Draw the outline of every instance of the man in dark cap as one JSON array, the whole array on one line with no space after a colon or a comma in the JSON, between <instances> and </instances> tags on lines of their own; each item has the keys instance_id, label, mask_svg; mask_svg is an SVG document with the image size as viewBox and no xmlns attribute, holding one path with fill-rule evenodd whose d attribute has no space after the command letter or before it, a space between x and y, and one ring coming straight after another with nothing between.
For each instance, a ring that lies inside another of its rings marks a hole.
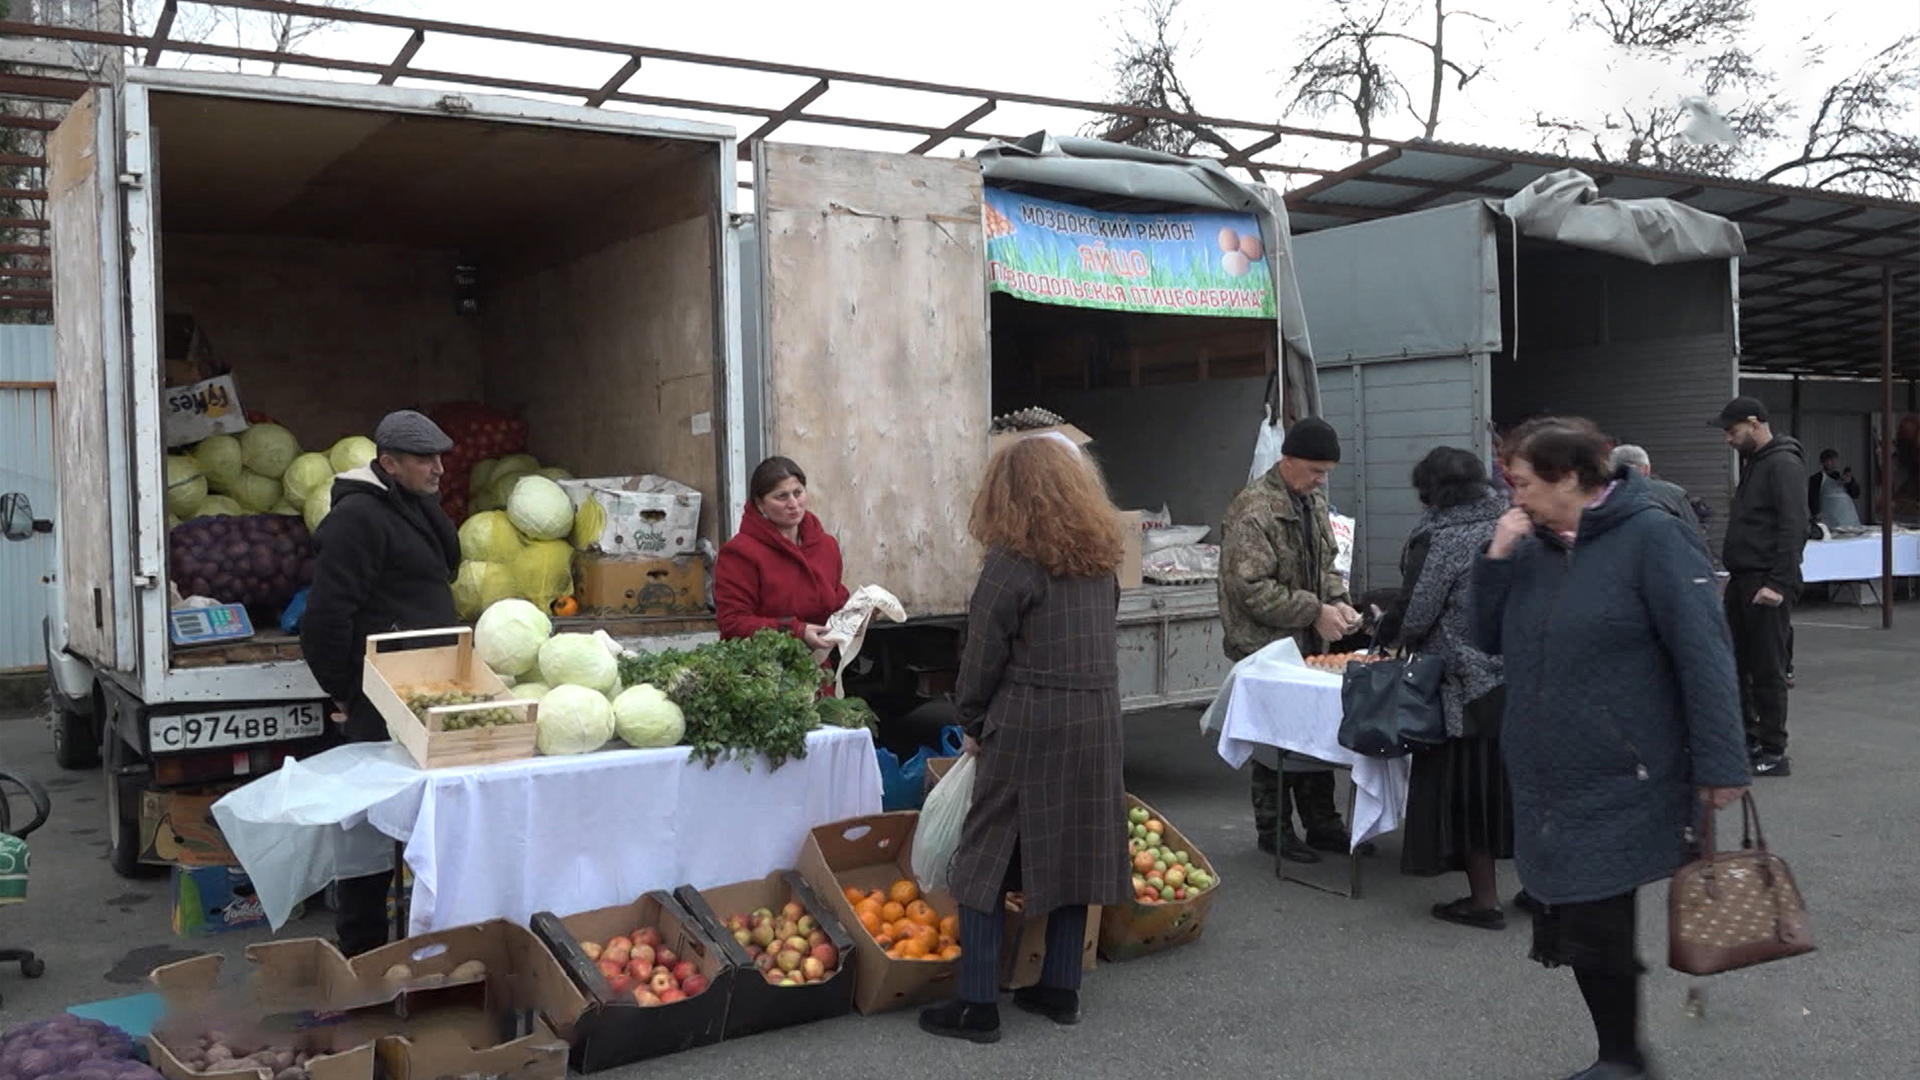
<instances>
[{"instance_id":1,"label":"man in dark cap","mask_svg":"<svg viewBox=\"0 0 1920 1080\"><path fill-rule=\"evenodd\" d=\"M417 411L403 410L385 416L375 429L376 460L334 478L331 508L315 533L318 569L300 629L305 658L317 681L335 703L333 717L343 741L379 741L388 738L384 720L361 690L365 640L371 634L451 626L458 622L450 587L461 560L458 533L438 502L444 455L454 443L435 423ZM386 898L389 875L339 880L336 929L342 951L350 956L384 945L388 939Z\"/></svg>"},{"instance_id":2,"label":"man in dark cap","mask_svg":"<svg viewBox=\"0 0 1920 1080\"><path fill-rule=\"evenodd\" d=\"M1223 524L1219 592L1225 651L1235 663L1282 638L1293 637L1304 655L1313 655L1360 627L1361 617L1350 604L1347 586L1335 567L1337 548L1323 487L1340 458L1339 439L1331 426L1317 418L1304 418L1286 433L1279 462L1232 501ZM1325 763L1263 750L1252 763L1252 799L1259 848L1298 862L1319 862L1317 851L1347 852L1349 834L1335 806L1332 770ZM1307 832L1304 845L1293 829L1289 800Z\"/></svg>"},{"instance_id":3,"label":"man in dark cap","mask_svg":"<svg viewBox=\"0 0 1920 1080\"><path fill-rule=\"evenodd\" d=\"M1730 576L1724 599L1738 667L1752 765L1755 776L1790 776L1790 762L1787 756L1788 675L1791 665L1791 608L1802 587L1800 564L1809 526L1804 455L1796 440L1772 433L1767 409L1758 399L1737 396L1712 423L1725 431L1727 443L1743 456L1742 475L1731 506L1723 546L1723 563Z\"/></svg>"}]
</instances>

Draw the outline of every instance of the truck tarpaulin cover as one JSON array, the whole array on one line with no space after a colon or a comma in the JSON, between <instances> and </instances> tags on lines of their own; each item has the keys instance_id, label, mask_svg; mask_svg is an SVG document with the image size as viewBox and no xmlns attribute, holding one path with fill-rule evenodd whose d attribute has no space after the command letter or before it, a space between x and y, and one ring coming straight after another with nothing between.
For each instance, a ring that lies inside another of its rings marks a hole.
<instances>
[{"instance_id":1,"label":"truck tarpaulin cover","mask_svg":"<svg viewBox=\"0 0 1920 1080\"><path fill-rule=\"evenodd\" d=\"M1745 254L1745 243L1738 225L1727 219L1664 198L1618 200L1599 197L1597 182L1578 170L1566 169L1544 175L1511 197L1494 205L1517 224L1521 234L1578 248L1599 251L1652 265L1730 258Z\"/></svg>"},{"instance_id":2,"label":"truck tarpaulin cover","mask_svg":"<svg viewBox=\"0 0 1920 1080\"><path fill-rule=\"evenodd\" d=\"M990 288L1027 300L1071 306L1163 314L1273 318L1277 315L1274 286L1258 221L1253 215L1218 212L1108 213L988 187L984 194Z\"/></svg>"}]
</instances>

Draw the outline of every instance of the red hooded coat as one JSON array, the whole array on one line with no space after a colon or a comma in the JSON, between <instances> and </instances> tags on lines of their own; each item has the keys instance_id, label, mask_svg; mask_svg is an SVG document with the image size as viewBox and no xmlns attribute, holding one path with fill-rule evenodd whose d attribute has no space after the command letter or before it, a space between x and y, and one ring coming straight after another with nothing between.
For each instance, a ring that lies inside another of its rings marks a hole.
<instances>
[{"instance_id":1,"label":"red hooded coat","mask_svg":"<svg viewBox=\"0 0 1920 1080\"><path fill-rule=\"evenodd\" d=\"M743 638L769 627L797 635L803 624L824 625L827 617L844 606L850 594L842 582L843 562L838 544L813 514L807 513L800 526L798 543L790 542L754 506L746 508L738 533L721 548L715 566L715 606L721 638Z\"/></svg>"}]
</instances>

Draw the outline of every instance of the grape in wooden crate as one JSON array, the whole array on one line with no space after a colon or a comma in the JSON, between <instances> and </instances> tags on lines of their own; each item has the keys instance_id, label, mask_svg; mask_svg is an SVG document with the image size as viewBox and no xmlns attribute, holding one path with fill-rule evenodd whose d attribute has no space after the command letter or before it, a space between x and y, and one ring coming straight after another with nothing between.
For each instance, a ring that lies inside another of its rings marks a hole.
<instances>
[{"instance_id":1,"label":"grape in wooden crate","mask_svg":"<svg viewBox=\"0 0 1920 1080\"><path fill-rule=\"evenodd\" d=\"M537 701L512 698L505 682L474 655L471 627L450 627L368 636L362 689L385 720L390 734L424 768L491 763L535 756L537 734ZM435 639L451 642L427 647L403 647Z\"/></svg>"}]
</instances>

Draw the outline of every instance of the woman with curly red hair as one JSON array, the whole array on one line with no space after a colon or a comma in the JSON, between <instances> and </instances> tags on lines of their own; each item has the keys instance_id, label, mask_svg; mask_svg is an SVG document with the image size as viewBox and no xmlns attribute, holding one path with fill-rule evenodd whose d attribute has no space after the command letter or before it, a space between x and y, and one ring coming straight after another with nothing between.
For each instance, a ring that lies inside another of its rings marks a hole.
<instances>
[{"instance_id":1,"label":"woman with curly red hair","mask_svg":"<svg viewBox=\"0 0 1920 1080\"><path fill-rule=\"evenodd\" d=\"M1130 896L1116 639L1117 577L1124 546L1118 514L1092 461L1065 441L1036 435L1016 441L993 457L973 506L969 532L986 552L971 604L955 698L976 764L972 803L951 868L950 889L961 905L962 958L957 1001L923 1011L919 1023L930 1033L985 1043L999 1040L998 969L1006 894L1021 891L1028 918L1047 916L1046 954L1040 985L1014 992L1014 1005L1062 1024L1076 1023L1087 906L1122 903Z\"/></svg>"}]
</instances>

